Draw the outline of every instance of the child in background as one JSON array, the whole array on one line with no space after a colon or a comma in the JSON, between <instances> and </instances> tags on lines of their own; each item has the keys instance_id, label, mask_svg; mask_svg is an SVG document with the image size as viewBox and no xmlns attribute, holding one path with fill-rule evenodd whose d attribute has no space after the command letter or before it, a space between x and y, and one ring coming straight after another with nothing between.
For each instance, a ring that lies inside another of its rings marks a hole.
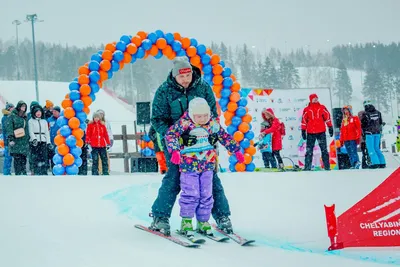
<instances>
[{"instance_id":1,"label":"child in background","mask_svg":"<svg viewBox=\"0 0 400 267\"><path fill-rule=\"evenodd\" d=\"M211 227L208 222L214 202L212 194L212 183L217 155L215 148L208 142L208 137L213 134L217 134L219 140L230 152L235 154L239 162L244 162L244 156L240 151L240 147L222 127L216 119L212 118L210 108L205 99L201 98L195 98L189 102L189 107L180 120L169 129L165 136L168 152L171 153L171 162L180 166L180 177L181 195L179 202L181 207L180 214L182 218L181 229L181 234L188 236L193 236L193 230L192 219L196 213L197 223L197 231L204 234L212 235ZM195 145L186 147L182 146L179 142L180 136L186 131L190 131L190 135L196 136L197 141Z\"/></svg>"},{"instance_id":2,"label":"child in background","mask_svg":"<svg viewBox=\"0 0 400 267\"><path fill-rule=\"evenodd\" d=\"M263 137L260 137L260 141L258 142L258 146L259 150L262 154L262 158L264 163L264 167L267 168L277 168L277 164L275 159L272 154L272 134L268 134ZM262 132L270 127L270 125L268 121L263 121L260 128L261 132Z\"/></svg>"}]
</instances>

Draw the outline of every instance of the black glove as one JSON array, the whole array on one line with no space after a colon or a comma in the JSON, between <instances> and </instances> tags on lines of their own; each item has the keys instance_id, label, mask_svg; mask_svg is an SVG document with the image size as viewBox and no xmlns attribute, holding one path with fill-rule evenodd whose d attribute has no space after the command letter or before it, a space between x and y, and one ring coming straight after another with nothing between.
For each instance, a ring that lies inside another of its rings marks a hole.
<instances>
[{"instance_id":1,"label":"black glove","mask_svg":"<svg viewBox=\"0 0 400 267\"><path fill-rule=\"evenodd\" d=\"M217 133L214 133L208 136L208 142L213 146L217 143L219 139Z\"/></svg>"},{"instance_id":2,"label":"black glove","mask_svg":"<svg viewBox=\"0 0 400 267\"><path fill-rule=\"evenodd\" d=\"M329 127L328 131L329 129L329 133L330 137L333 137L333 127Z\"/></svg>"},{"instance_id":3,"label":"black glove","mask_svg":"<svg viewBox=\"0 0 400 267\"><path fill-rule=\"evenodd\" d=\"M36 140L35 138L32 142L32 145L36 147L38 144L37 138Z\"/></svg>"},{"instance_id":4,"label":"black glove","mask_svg":"<svg viewBox=\"0 0 400 267\"><path fill-rule=\"evenodd\" d=\"M190 135L188 131L187 131L181 135L181 137L183 141L183 145L186 146L192 146L196 144L197 140L196 136Z\"/></svg>"},{"instance_id":5,"label":"black glove","mask_svg":"<svg viewBox=\"0 0 400 267\"><path fill-rule=\"evenodd\" d=\"M302 137L305 141L307 138L306 130L302 130Z\"/></svg>"}]
</instances>

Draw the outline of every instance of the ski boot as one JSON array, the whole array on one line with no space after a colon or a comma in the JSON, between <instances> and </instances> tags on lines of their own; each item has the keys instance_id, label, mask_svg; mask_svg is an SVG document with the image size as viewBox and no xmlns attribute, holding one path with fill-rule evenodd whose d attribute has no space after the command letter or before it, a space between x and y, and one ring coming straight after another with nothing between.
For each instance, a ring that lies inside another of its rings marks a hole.
<instances>
[{"instance_id":1,"label":"ski boot","mask_svg":"<svg viewBox=\"0 0 400 267\"><path fill-rule=\"evenodd\" d=\"M184 235L188 237L192 237L194 236L194 232L192 222L192 218L182 218L181 225L180 234Z\"/></svg>"},{"instance_id":2,"label":"ski boot","mask_svg":"<svg viewBox=\"0 0 400 267\"><path fill-rule=\"evenodd\" d=\"M197 221L197 229L196 229L198 233L208 235L213 235L211 225L210 226L209 222L203 222Z\"/></svg>"},{"instance_id":3,"label":"ski boot","mask_svg":"<svg viewBox=\"0 0 400 267\"><path fill-rule=\"evenodd\" d=\"M165 217L154 217L151 215L149 216L153 217L153 221L150 226L149 229L155 231L157 231L167 236L170 236L170 229L169 218Z\"/></svg>"},{"instance_id":4,"label":"ski boot","mask_svg":"<svg viewBox=\"0 0 400 267\"><path fill-rule=\"evenodd\" d=\"M231 234L233 233L232 224L228 216L222 216L216 219L217 227L221 230L229 234Z\"/></svg>"},{"instance_id":5,"label":"ski boot","mask_svg":"<svg viewBox=\"0 0 400 267\"><path fill-rule=\"evenodd\" d=\"M283 163L280 163L278 167L278 171L281 172L285 172L284 165Z\"/></svg>"}]
</instances>

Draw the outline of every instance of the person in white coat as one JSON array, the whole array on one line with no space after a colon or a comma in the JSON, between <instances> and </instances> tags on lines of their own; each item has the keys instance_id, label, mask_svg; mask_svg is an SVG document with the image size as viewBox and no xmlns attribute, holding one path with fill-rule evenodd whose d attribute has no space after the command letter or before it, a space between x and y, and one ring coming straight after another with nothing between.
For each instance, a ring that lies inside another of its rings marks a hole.
<instances>
[{"instance_id":1,"label":"person in white coat","mask_svg":"<svg viewBox=\"0 0 400 267\"><path fill-rule=\"evenodd\" d=\"M44 119L42 119L43 109L39 106L35 106L32 111L32 117L28 120L29 136L29 140L31 144L31 154L33 166L33 171L35 175L47 175L47 162L48 158L47 151L49 149L53 149L51 143L49 130L47 121Z\"/></svg>"},{"instance_id":2,"label":"person in white coat","mask_svg":"<svg viewBox=\"0 0 400 267\"><path fill-rule=\"evenodd\" d=\"M107 146L107 154L109 170L110 172L110 159L109 154L114 143L114 139L110 123L105 119L105 111L101 109L100 109L95 112L98 113L99 113L101 117L101 122L102 120L105 124L107 129L108 137L109 135L110 144L111 145ZM102 168L101 161L100 159L99 166L99 171L100 175L102 172Z\"/></svg>"}]
</instances>

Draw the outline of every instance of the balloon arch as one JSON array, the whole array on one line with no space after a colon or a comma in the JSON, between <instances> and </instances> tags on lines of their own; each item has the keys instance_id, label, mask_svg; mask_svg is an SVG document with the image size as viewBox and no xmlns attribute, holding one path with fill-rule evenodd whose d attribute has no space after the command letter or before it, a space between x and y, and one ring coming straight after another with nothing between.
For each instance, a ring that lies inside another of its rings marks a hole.
<instances>
[{"instance_id":1,"label":"balloon arch","mask_svg":"<svg viewBox=\"0 0 400 267\"><path fill-rule=\"evenodd\" d=\"M248 111L246 98L241 96L241 88L230 68L210 49L193 38L183 37L178 33L165 33L160 30L149 33L140 30L135 36L123 35L119 41L107 44L104 49L92 55L90 61L78 69L79 76L68 85L70 91L62 102L63 110L56 123L61 127L55 139L56 146L53 161L55 165L52 172L56 175L76 175L82 163L81 155L84 142L82 140L86 126L85 122L90 111L89 107L96 98L96 94L102 86L102 82L112 78L114 72L123 69L125 64L132 63L139 59L144 59L150 56L159 59L164 56L171 60L178 56L187 56L191 64L201 69L204 80L210 84L217 99L217 106L219 113L223 112L227 132L233 136L235 140L239 142L245 156L245 163L238 163L235 155L229 155L230 171L254 171L253 155L257 152L254 146L254 134L251 130L251 124L252 118Z\"/></svg>"}]
</instances>

